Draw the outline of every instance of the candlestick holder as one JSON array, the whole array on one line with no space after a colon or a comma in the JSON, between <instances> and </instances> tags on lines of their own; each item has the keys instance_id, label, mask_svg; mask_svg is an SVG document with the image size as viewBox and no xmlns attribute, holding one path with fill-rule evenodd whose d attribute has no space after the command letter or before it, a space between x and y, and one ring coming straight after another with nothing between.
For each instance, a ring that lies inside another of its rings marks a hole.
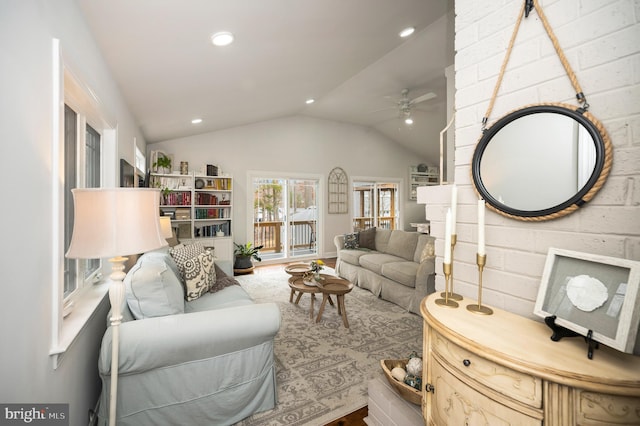
<instances>
[{"instance_id":1,"label":"candlestick holder","mask_svg":"<svg viewBox=\"0 0 640 426\"><path fill-rule=\"evenodd\" d=\"M456 301L452 300L449 296L450 293L449 289L451 274L452 269L451 264L443 263L443 270L445 277L445 291L440 295L445 298L437 299L436 298L435 303L439 305L449 307L456 308L460 305Z\"/></svg>"},{"instance_id":2,"label":"candlestick holder","mask_svg":"<svg viewBox=\"0 0 640 426\"><path fill-rule=\"evenodd\" d=\"M478 297L477 304L473 304L467 305L467 310L474 313L479 314L490 315L494 313L492 309L482 305L482 277L483 269L486 263L486 254L482 255L478 253L476 257L479 274L478 291Z\"/></svg>"},{"instance_id":3,"label":"candlestick holder","mask_svg":"<svg viewBox=\"0 0 640 426\"><path fill-rule=\"evenodd\" d=\"M454 300L459 301L463 300L463 297L459 294L453 292L453 256L455 247L457 240L457 234L451 234L451 253L450 276L451 282L448 290L446 288L445 292L441 293L441 297ZM446 296L444 293L448 291L448 293Z\"/></svg>"}]
</instances>

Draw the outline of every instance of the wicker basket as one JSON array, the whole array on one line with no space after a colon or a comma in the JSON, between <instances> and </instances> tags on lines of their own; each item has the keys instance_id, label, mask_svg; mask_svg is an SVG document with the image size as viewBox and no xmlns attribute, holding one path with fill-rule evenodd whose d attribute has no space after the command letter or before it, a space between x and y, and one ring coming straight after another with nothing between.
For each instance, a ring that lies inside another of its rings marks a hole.
<instances>
[{"instance_id":1,"label":"wicker basket","mask_svg":"<svg viewBox=\"0 0 640 426\"><path fill-rule=\"evenodd\" d=\"M395 379L391 374L391 370L396 367L400 367L406 369L406 365L409 359L404 359L400 360L381 360L380 363L383 371L390 385L398 391L402 398L416 405L421 405L422 399L422 395L421 391Z\"/></svg>"}]
</instances>

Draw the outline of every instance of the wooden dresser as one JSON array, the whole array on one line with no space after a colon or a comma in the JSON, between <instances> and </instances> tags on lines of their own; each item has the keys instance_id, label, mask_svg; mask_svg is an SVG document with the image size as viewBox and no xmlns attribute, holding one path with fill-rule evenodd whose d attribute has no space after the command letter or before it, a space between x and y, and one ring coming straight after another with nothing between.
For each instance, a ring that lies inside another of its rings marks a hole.
<instances>
[{"instance_id":1,"label":"wooden dresser","mask_svg":"<svg viewBox=\"0 0 640 426\"><path fill-rule=\"evenodd\" d=\"M592 361L587 358L587 345L583 337L565 338L558 342L550 341L551 331L545 324L494 308L494 315L479 315L466 310L466 305L476 302L467 298L456 309L435 304L438 293L426 297L421 304L421 313L424 319L424 362L422 411L426 424L442 426L453 425L546 425L640 425L640 357L622 353L602 345L594 353Z\"/></svg>"}]
</instances>

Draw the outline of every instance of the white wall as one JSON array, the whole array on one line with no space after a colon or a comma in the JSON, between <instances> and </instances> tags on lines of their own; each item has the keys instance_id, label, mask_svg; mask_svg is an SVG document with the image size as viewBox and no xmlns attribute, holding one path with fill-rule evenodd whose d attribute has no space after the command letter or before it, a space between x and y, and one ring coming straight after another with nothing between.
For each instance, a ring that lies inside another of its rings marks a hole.
<instances>
[{"instance_id":1,"label":"white wall","mask_svg":"<svg viewBox=\"0 0 640 426\"><path fill-rule=\"evenodd\" d=\"M52 75L52 38L58 38L68 66L96 93L104 107L118 122L119 152L133 164L132 147L133 138L143 141L93 41L74 0L5 0L0 3L0 94L0 152L2 156L3 203L2 214L4 248L2 260L3 277L0 286L0 308L2 315L0 326L0 402L70 403L71 425L87 424L88 410L96 404L100 384L97 372L97 357L101 339L106 326L108 302L103 302L100 308L65 356L60 367L55 371L49 358L52 301L51 286L51 217L52 201L51 195Z\"/></svg>"},{"instance_id":2,"label":"white wall","mask_svg":"<svg viewBox=\"0 0 640 426\"><path fill-rule=\"evenodd\" d=\"M404 209L404 229L411 230L410 223L424 220L424 209L408 199L407 182L410 165L416 165L424 161L378 133L359 126L299 116L259 123L191 137L149 144L147 150L160 150L174 155L174 170L178 169L180 161L189 161L189 171L199 170L202 164L219 164L223 172L234 176L234 240L239 243L248 241L246 229L247 206L247 171L291 172L315 174L321 174L325 183L329 173L336 166L342 167L350 179L355 176L402 179L400 202ZM351 231L350 214L328 214L325 207L322 212L324 221L323 239L319 251L322 256L335 255L336 250L332 240L335 235Z\"/></svg>"},{"instance_id":3,"label":"white wall","mask_svg":"<svg viewBox=\"0 0 640 426\"><path fill-rule=\"evenodd\" d=\"M531 317L548 248L554 247L636 260L640 259L640 5L632 0L606 0L595 2L575 0L545 0L540 3L591 105L590 111L604 124L613 142L613 166L607 182L594 199L577 212L559 219L543 222L525 222L509 219L488 210L486 217L487 264L483 281L483 303ZM456 18L456 131L455 180L459 188L458 239L454 255L454 289L468 297L477 299L476 234L476 194L472 186L470 166L475 145L480 136L481 120L486 111L513 27L523 1L456 0ZM523 23L490 120L494 121L514 108L538 102L564 102L574 104L574 91L534 10ZM450 187L443 186L426 190L421 195L430 201L426 206L426 215L432 222L432 232L438 238L437 253L442 256L443 219L450 200ZM436 281L439 288L445 287L441 273ZM437 271L442 271L442 263L439 257Z\"/></svg>"}]
</instances>

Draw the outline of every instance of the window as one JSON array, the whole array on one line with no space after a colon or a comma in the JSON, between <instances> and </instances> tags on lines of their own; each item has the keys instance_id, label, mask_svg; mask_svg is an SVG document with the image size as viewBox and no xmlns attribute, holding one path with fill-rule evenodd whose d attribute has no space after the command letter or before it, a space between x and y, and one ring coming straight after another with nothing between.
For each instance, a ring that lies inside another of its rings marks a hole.
<instances>
[{"instance_id":1,"label":"window","mask_svg":"<svg viewBox=\"0 0 640 426\"><path fill-rule=\"evenodd\" d=\"M399 229L399 223L398 182L380 181L382 182L359 180L354 177L353 188L353 231L359 231L373 227L377 227L387 229Z\"/></svg>"},{"instance_id":2,"label":"window","mask_svg":"<svg viewBox=\"0 0 640 426\"><path fill-rule=\"evenodd\" d=\"M64 131L64 203L64 252L68 249L71 240L74 220L73 213L73 199L71 189L78 187L96 188L101 186L101 136L96 130L86 123L86 117L79 114L70 107L65 104L64 119L65 126ZM64 263L65 267L64 274L64 299L72 297L74 292L82 289L84 285L96 277L101 266L100 258L87 260L65 258Z\"/></svg>"},{"instance_id":3,"label":"window","mask_svg":"<svg viewBox=\"0 0 640 426\"><path fill-rule=\"evenodd\" d=\"M116 174L117 143L115 122L105 113L93 92L65 67L58 40L52 42L53 60L52 74L54 83L52 104L60 107L52 109L52 166L51 171L52 209L51 213L52 235L51 241L52 267L51 293L52 297L51 324L51 342L50 353L54 369L59 366L64 354L90 319L96 309L105 298L109 284L101 279L106 262L99 259L84 260L66 259L64 255L70 243L73 227L73 200L71 189L81 187L115 186Z\"/></svg>"}]
</instances>

